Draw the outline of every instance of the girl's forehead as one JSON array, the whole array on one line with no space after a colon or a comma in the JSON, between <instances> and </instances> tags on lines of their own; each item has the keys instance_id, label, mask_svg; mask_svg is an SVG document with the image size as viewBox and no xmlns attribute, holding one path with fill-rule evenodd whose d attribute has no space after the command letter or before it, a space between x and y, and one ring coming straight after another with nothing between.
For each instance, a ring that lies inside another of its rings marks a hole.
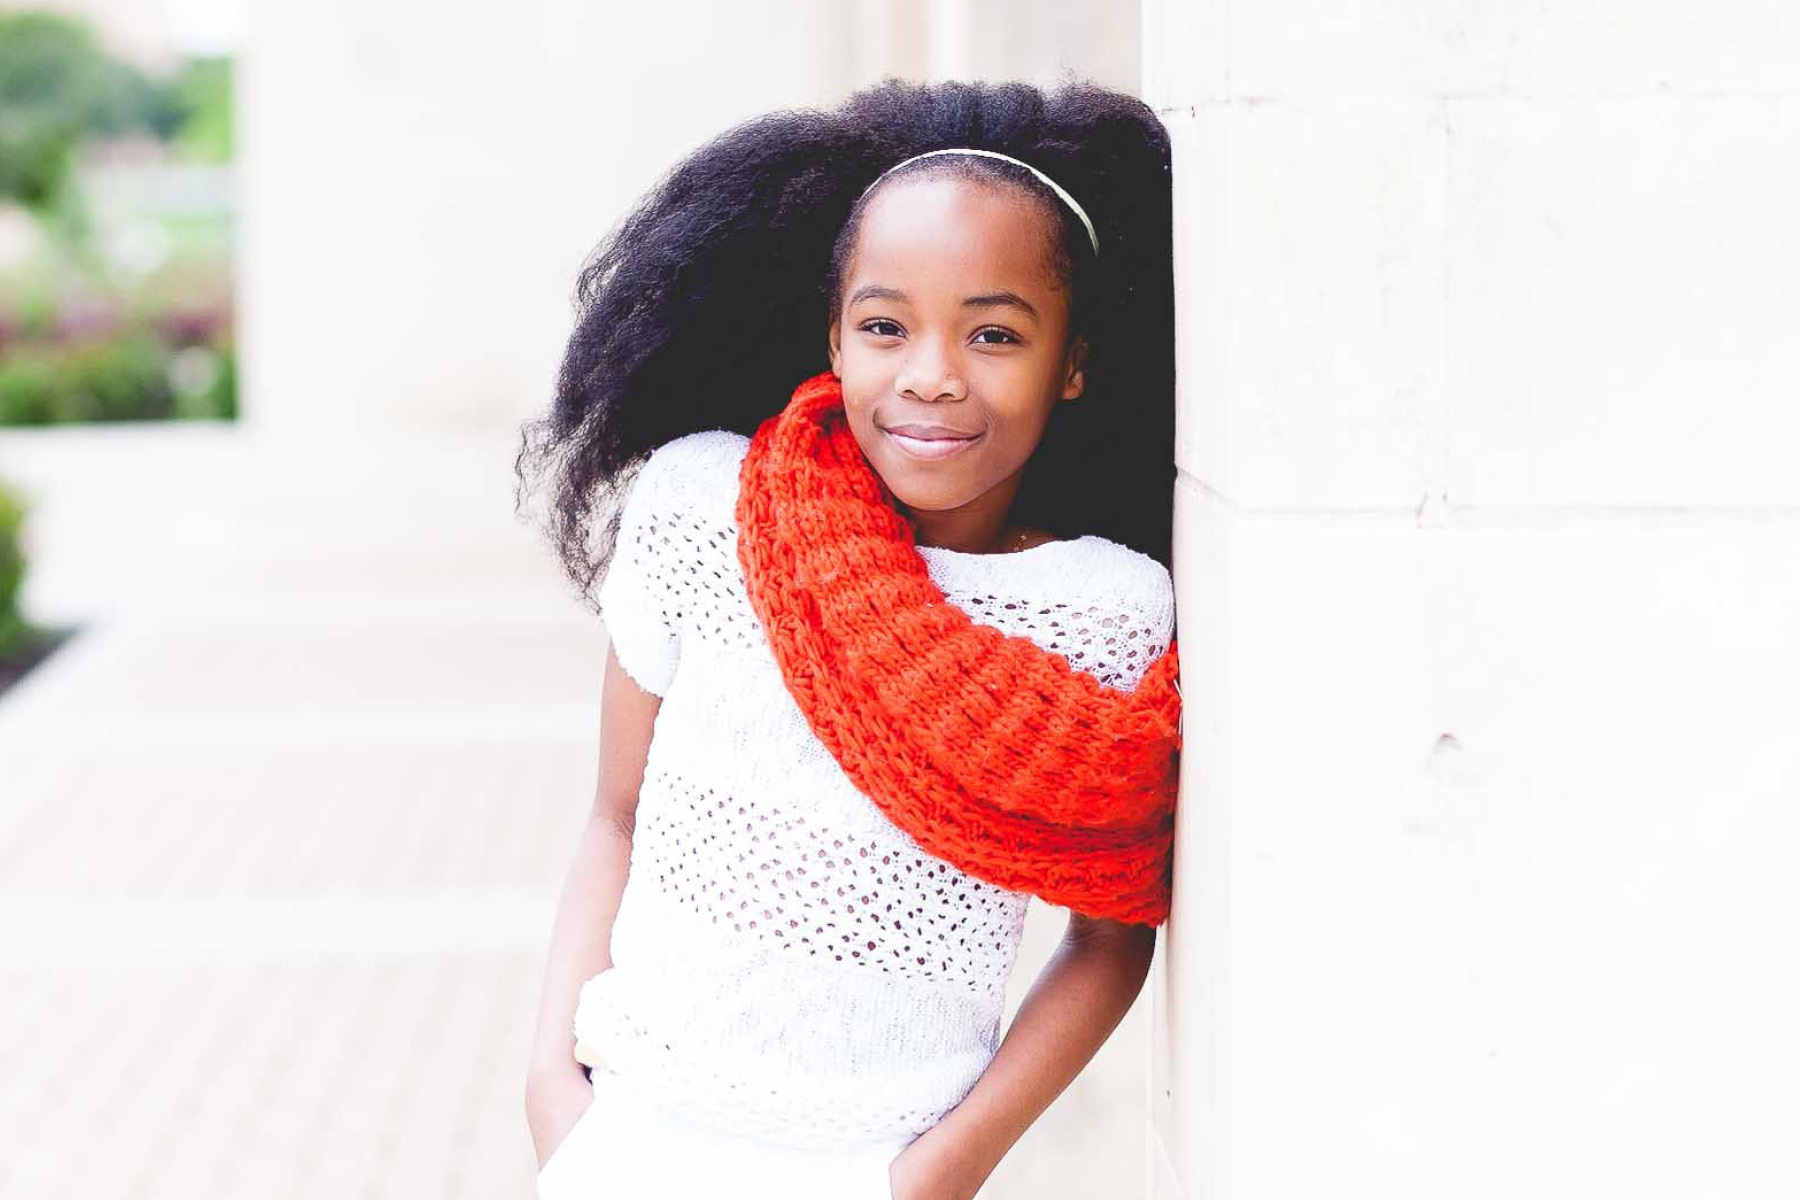
<instances>
[{"instance_id":1,"label":"girl's forehead","mask_svg":"<svg viewBox=\"0 0 1800 1200\"><path fill-rule=\"evenodd\" d=\"M877 192L863 214L852 256L853 277L893 274L925 275L970 273L996 280L1053 289L1059 283L1051 269L1050 240L1055 232L1043 211L1013 188L952 177L928 176L897 181Z\"/></svg>"}]
</instances>

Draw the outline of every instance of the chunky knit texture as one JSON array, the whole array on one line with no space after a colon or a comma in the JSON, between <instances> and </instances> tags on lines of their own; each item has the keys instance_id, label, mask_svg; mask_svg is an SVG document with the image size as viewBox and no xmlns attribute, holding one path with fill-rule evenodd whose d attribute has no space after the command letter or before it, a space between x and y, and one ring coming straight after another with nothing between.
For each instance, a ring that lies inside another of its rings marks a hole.
<instances>
[{"instance_id":1,"label":"chunky knit texture","mask_svg":"<svg viewBox=\"0 0 1800 1200\"><path fill-rule=\"evenodd\" d=\"M1095 916L1154 925L1167 918L1179 737L1178 648L1171 642L1131 693L1117 691L1029 640L977 622L945 598L918 552L912 530L848 428L838 378L827 371L801 383L782 412L763 421L743 462L737 507L739 556L752 600L789 688L814 731L855 783L923 848L974 876Z\"/></svg>"},{"instance_id":2,"label":"chunky knit texture","mask_svg":"<svg viewBox=\"0 0 1800 1200\"><path fill-rule=\"evenodd\" d=\"M611 935L611 966L584 983L574 1023L578 1057L632 1077L633 1086L699 1120L775 1142L841 1143L916 1135L934 1124L967 1093L996 1050L1012 971L1031 896L978 878L927 852L856 787L814 733L788 690L745 589L734 510L748 437L716 429L680 437L654 451L629 486L618 545L598 595L616 656L637 683L661 697L638 803L630 871ZM1171 640L1174 614L1170 575L1160 563L1105 538L1087 536L1007 554L978 555L927 546L918 549L948 598L973 618L1054 651L1111 688L1130 689Z\"/></svg>"}]
</instances>

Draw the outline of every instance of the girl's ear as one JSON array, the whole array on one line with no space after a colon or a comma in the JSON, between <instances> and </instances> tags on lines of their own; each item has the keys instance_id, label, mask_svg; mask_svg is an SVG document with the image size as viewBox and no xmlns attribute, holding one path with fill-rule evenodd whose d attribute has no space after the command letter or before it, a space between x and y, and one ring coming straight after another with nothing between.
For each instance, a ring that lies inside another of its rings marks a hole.
<instances>
[{"instance_id":1,"label":"girl's ear","mask_svg":"<svg viewBox=\"0 0 1800 1200\"><path fill-rule=\"evenodd\" d=\"M840 361L840 321L834 316L829 323L828 332L828 349L831 372L841 378Z\"/></svg>"},{"instance_id":2,"label":"girl's ear","mask_svg":"<svg viewBox=\"0 0 1800 1200\"><path fill-rule=\"evenodd\" d=\"M1085 337L1078 336L1070 348L1066 362L1065 384L1062 397L1065 400L1072 400L1079 397L1085 389L1085 365L1089 348Z\"/></svg>"}]
</instances>

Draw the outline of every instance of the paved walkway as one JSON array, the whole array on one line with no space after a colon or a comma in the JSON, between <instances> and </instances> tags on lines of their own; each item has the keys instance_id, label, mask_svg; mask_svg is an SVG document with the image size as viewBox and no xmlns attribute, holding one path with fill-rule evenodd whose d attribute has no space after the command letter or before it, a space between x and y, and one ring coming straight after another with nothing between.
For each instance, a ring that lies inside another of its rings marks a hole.
<instances>
[{"instance_id":1,"label":"paved walkway","mask_svg":"<svg viewBox=\"0 0 1800 1200\"><path fill-rule=\"evenodd\" d=\"M604 631L560 579L539 536L511 516L511 435L274 445L231 428L0 431L0 478L32 494L32 616L82 631L0 701L0 1197L37 1199L530 1197L533 1164L522 1112L523 1073L554 902L593 782ZM1000 1199L1141 1196L1145 996L1106 1053L1002 1166ZM1015 1007L1060 930L1060 915L1037 908L1013 986Z\"/></svg>"}]
</instances>

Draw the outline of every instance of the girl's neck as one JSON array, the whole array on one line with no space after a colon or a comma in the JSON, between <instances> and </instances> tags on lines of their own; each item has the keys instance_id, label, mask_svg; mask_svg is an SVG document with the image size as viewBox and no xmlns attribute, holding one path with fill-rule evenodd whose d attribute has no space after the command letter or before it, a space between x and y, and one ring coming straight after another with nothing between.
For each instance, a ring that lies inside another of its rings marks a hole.
<instances>
[{"instance_id":1,"label":"girl's neck","mask_svg":"<svg viewBox=\"0 0 1800 1200\"><path fill-rule=\"evenodd\" d=\"M915 545L937 547L968 554L1004 554L1032 548L1054 539L1052 535L1040 529L1007 521L988 529L946 528L941 523L931 519L942 514L928 514L908 513L915 532Z\"/></svg>"}]
</instances>

